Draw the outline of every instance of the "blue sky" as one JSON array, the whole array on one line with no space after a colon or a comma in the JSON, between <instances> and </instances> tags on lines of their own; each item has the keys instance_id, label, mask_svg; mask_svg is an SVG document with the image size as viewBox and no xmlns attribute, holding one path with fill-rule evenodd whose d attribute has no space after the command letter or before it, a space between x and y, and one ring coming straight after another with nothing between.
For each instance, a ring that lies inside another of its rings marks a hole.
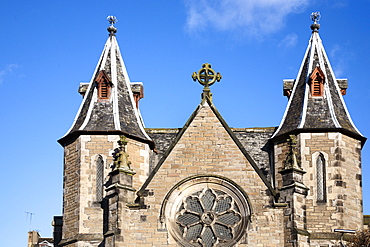
<instances>
[{"instance_id":1,"label":"blue sky","mask_svg":"<svg viewBox=\"0 0 370 247\"><path fill-rule=\"evenodd\" d=\"M26 1L3 1L0 11L0 87L1 137L0 141L1 169L0 238L4 246L26 246L27 231L34 229L39 230L42 236L52 236L52 228L50 224L53 215L61 215L62 203L62 191L63 149L56 141L63 136L70 126L81 102L81 97L77 92L79 83L89 81L108 35L106 16L117 15L117 37L131 81L143 81L145 89L145 98L139 102L146 127L181 127L200 101L201 86L191 80L191 72L198 71L205 62L211 63L214 70L222 73L223 79L211 87L215 105L231 127L266 127L279 125L288 100L282 95L282 80L296 77L311 33L309 16L314 10L322 13L320 34L337 78L348 78L349 86L345 100L353 121L364 136L370 137L370 89L369 85L370 29L370 0L323 0L319 1L297 0L282 1L278 0L183 0L151 1L147 0L77 1ZM370 214L370 149L367 142L363 149L363 172L364 214ZM31 223L25 211L34 213Z\"/></svg>"}]
</instances>

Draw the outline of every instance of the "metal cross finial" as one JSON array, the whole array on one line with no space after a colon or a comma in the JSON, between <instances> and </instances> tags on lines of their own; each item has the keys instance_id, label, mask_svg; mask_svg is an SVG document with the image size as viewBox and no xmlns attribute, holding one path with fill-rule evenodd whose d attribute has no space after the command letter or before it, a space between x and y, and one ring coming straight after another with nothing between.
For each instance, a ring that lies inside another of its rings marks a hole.
<instances>
[{"instance_id":1,"label":"metal cross finial","mask_svg":"<svg viewBox=\"0 0 370 247\"><path fill-rule=\"evenodd\" d=\"M318 24L316 23L320 20L321 16L320 12L312 12L311 15L311 20L315 23L313 24Z\"/></svg>"},{"instance_id":2,"label":"metal cross finial","mask_svg":"<svg viewBox=\"0 0 370 247\"><path fill-rule=\"evenodd\" d=\"M114 24L118 22L117 18L114 16L108 16L107 19L110 24L111 24L107 29L109 33L110 36L115 36L116 31L117 33L117 28L114 27Z\"/></svg>"},{"instance_id":3,"label":"metal cross finial","mask_svg":"<svg viewBox=\"0 0 370 247\"><path fill-rule=\"evenodd\" d=\"M108 16L107 19L108 21L111 25L112 26L119 21L118 20L115 16Z\"/></svg>"}]
</instances>

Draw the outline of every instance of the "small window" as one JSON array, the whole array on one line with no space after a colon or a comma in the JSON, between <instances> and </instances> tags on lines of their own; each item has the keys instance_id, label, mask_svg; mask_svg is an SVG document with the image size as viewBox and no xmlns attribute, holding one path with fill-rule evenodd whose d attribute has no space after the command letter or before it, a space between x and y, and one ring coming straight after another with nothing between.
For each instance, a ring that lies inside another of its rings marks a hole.
<instances>
[{"instance_id":1,"label":"small window","mask_svg":"<svg viewBox=\"0 0 370 247\"><path fill-rule=\"evenodd\" d=\"M320 67L316 67L314 71L312 73L310 77L311 91L311 95L315 97L323 96L324 86L325 77Z\"/></svg>"},{"instance_id":2,"label":"small window","mask_svg":"<svg viewBox=\"0 0 370 247\"><path fill-rule=\"evenodd\" d=\"M102 156L99 155L96 161L96 201L98 201L99 202L103 200L103 189L104 171L104 162Z\"/></svg>"},{"instance_id":3,"label":"small window","mask_svg":"<svg viewBox=\"0 0 370 247\"><path fill-rule=\"evenodd\" d=\"M326 200L326 177L325 160L324 156L321 152L317 158L316 163L317 184L317 201L320 202L325 202Z\"/></svg>"}]
</instances>

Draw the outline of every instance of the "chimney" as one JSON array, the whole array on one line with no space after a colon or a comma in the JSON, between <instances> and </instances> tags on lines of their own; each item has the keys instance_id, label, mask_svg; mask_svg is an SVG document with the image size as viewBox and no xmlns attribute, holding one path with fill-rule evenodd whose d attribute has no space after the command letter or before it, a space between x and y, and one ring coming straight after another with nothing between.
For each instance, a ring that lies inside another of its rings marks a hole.
<instances>
[{"instance_id":1,"label":"chimney","mask_svg":"<svg viewBox=\"0 0 370 247\"><path fill-rule=\"evenodd\" d=\"M39 233L36 231L29 231L28 234L28 247L36 247L38 243L38 241L40 237Z\"/></svg>"}]
</instances>

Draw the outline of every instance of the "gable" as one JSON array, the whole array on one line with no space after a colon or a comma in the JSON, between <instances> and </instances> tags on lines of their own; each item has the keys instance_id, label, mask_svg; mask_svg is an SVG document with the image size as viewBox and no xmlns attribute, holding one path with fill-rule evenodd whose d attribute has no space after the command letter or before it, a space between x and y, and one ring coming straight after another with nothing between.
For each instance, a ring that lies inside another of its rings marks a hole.
<instances>
[{"instance_id":1,"label":"gable","mask_svg":"<svg viewBox=\"0 0 370 247\"><path fill-rule=\"evenodd\" d=\"M202 241L202 234L196 231L206 232L212 224L212 235L220 241L238 241L244 236L246 227L249 223L253 211L260 212L266 210L266 205L270 205L273 201L274 192L251 157L215 108L207 102L203 102L196 110L189 120L177 135L174 141L152 172L147 181L138 193L139 195L144 190L148 190L150 196L145 199L145 204L150 208L154 208L161 224L164 224L176 241ZM225 213L212 212L218 208L222 208L226 210L231 223L227 227L217 224L217 217ZM195 205L196 201L199 201L198 209L202 212L195 216L191 212L191 205ZM197 239L185 239L190 236L181 234L181 231L189 232L193 231ZM210 223L205 223L202 217L207 217L203 211L210 210ZM190 221L194 220L199 229L185 225ZM224 232L231 239L222 239L220 232ZM205 206L206 196L209 209ZM229 198L227 204L224 198ZM218 203L222 202L223 207Z\"/></svg>"},{"instance_id":2,"label":"gable","mask_svg":"<svg viewBox=\"0 0 370 247\"><path fill-rule=\"evenodd\" d=\"M227 123L222 123L217 115L209 104L205 103L196 110L192 117L178 135L178 140L175 139L172 149L170 147L168 152L159 163L160 167L156 167L153 172L154 173L153 180L148 187L157 180L166 180L176 182L188 176L199 174L210 174L224 176L233 179L240 180L240 176L234 173L244 172L249 173L249 177L255 179L264 188L268 189L266 185L256 170L257 168L252 166L249 161L236 142L230 134L231 130L224 126Z\"/></svg>"}]
</instances>

